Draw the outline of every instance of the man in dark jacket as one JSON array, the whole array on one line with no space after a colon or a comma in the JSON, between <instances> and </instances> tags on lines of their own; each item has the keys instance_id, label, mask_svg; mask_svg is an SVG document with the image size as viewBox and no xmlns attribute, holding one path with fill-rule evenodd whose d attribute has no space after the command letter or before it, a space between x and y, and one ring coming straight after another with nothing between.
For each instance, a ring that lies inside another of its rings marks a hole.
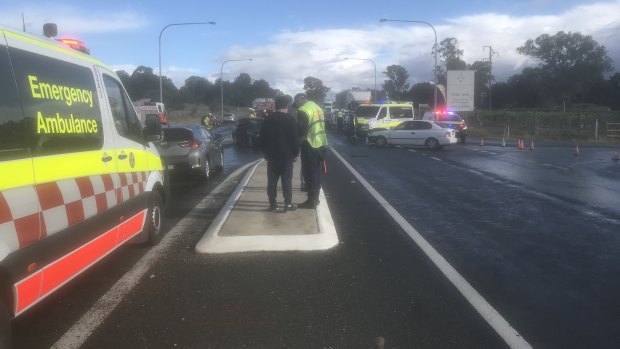
<instances>
[{"instance_id":1,"label":"man in dark jacket","mask_svg":"<svg viewBox=\"0 0 620 349\"><path fill-rule=\"evenodd\" d=\"M272 113L266 118L262 124L260 134L262 151L267 162L268 183L267 192L270 205L270 210L275 211L278 207L276 202L277 192L277 183L279 178L281 178L285 206L283 211L293 211L298 207L292 201L292 187L293 163L297 158L299 154L299 146L297 132L297 119L288 114L288 106L291 102L291 97L287 95L280 96L275 99L275 105L276 111Z\"/></svg>"}]
</instances>

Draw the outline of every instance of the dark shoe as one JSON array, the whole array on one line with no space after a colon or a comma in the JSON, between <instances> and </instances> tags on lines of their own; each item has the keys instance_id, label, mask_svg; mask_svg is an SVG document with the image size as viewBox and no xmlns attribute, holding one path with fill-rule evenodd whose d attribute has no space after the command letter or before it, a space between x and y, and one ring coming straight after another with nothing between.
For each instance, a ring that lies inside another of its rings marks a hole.
<instances>
[{"instance_id":1,"label":"dark shoe","mask_svg":"<svg viewBox=\"0 0 620 349\"><path fill-rule=\"evenodd\" d=\"M285 204L284 209L285 212L291 212L297 210L297 206L298 207L296 204Z\"/></svg>"},{"instance_id":2,"label":"dark shoe","mask_svg":"<svg viewBox=\"0 0 620 349\"><path fill-rule=\"evenodd\" d=\"M309 199L304 202L298 205L298 208L309 209L315 209L318 203L315 200Z\"/></svg>"},{"instance_id":3,"label":"dark shoe","mask_svg":"<svg viewBox=\"0 0 620 349\"><path fill-rule=\"evenodd\" d=\"M278 209L278 205L274 203L275 204L270 204L269 209L267 210L274 212L272 211L277 211Z\"/></svg>"}]
</instances>

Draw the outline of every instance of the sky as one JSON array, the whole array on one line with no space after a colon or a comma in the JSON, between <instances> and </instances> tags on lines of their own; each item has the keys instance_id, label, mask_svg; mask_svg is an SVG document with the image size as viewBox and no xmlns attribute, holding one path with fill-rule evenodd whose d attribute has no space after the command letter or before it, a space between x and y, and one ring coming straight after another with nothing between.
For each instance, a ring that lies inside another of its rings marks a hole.
<instances>
[{"instance_id":1,"label":"sky","mask_svg":"<svg viewBox=\"0 0 620 349\"><path fill-rule=\"evenodd\" d=\"M335 93L352 87L374 88L375 66L378 89L385 78L382 73L388 65L399 64L407 69L411 84L433 80L433 54L434 35L431 27L421 23L379 22L381 18L429 22L436 31L438 41L455 36L464 52L463 58L468 64L489 57L483 46L491 46L498 54L493 57L493 73L497 81L502 81L537 62L515 52L525 41L543 34L553 35L559 31L579 32L592 37L606 47L615 64L614 71L620 71L620 0L519 0L367 1L338 1L316 0L309 2L274 1L264 2L253 0L229 1L142 0L38 1L19 0L0 2L0 26L21 30L24 22L28 32L41 35L44 22L57 22L60 37L73 37L84 41L91 50L90 54L116 69L131 73L139 65L151 67L158 73L158 37L163 28L170 23L203 22L213 21L217 24L172 26L164 30L161 42L162 72L180 88L190 75L203 76L214 82L223 68L223 80L232 80L242 72L248 73L253 79L265 79L274 87L292 95L303 90L303 79L307 76L318 77ZM234 61L221 64L227 59L249 59L253 61ZM348 57L365 60L344 60Z\"/></svg>"}]
</instances>

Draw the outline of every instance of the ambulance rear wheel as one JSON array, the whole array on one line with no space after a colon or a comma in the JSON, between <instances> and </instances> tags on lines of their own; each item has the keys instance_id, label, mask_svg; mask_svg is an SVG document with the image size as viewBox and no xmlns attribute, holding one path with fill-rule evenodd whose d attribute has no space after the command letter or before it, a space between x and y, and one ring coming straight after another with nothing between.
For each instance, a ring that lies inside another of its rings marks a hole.
<instances>
[{"instance_id":1,"label":"ambulance rear wheel","mask_svg":"<svg viewBox=\"0 0 620 349\"><path fill-rule=\"evenodd\" d=\"M160 240L162 235L163 217L163 200L160 193L157 191L153 191L152 194L149 207L147 213L146 223L148 231L148 243L151 245L156 245Z\"/></svg>"},{"instance_id":2,"label":"ambulance rear wheel","mask_svg":"<svg viewBox=\"0 0 620 349\"><path fill-rule=\"evenodd\" d=\"M11 319L9 315L8 309L6 306L4 301L0 301L0 348L11 348Z\"/></svg>"}]
</instances>

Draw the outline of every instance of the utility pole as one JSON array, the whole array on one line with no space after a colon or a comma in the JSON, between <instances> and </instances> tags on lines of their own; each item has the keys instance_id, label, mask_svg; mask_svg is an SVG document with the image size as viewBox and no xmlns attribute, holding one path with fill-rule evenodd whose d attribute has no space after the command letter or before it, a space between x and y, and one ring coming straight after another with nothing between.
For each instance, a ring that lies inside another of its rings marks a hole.
<instances>
[{"instance_id":1,"label":"utility pole","mask_svg":"<svg viewBox=\"0 0 620 349\"><path fill-rule=\"evenodd\" d=\"M488 60L489 64L489 108L491 111L492 107L492 79L493 81L492 72L492 57L496 54L498 58L499 56L499 52L493 50L491 46L483 46L483 53L487 47L489 51L489 56ZM483 59L483 61L487 60L488 59Z\"/></svg>"},{"instance_id":2,"label":"utility pole","mask_svg":"<svg viewBox=\"0 0 620 349\"><path fill-rule=\"evenodd\" d=\"M25 20L24 13L22 13L22 18L23 32L26 32L26 25Z\"/></svg>"}]
</instances>

